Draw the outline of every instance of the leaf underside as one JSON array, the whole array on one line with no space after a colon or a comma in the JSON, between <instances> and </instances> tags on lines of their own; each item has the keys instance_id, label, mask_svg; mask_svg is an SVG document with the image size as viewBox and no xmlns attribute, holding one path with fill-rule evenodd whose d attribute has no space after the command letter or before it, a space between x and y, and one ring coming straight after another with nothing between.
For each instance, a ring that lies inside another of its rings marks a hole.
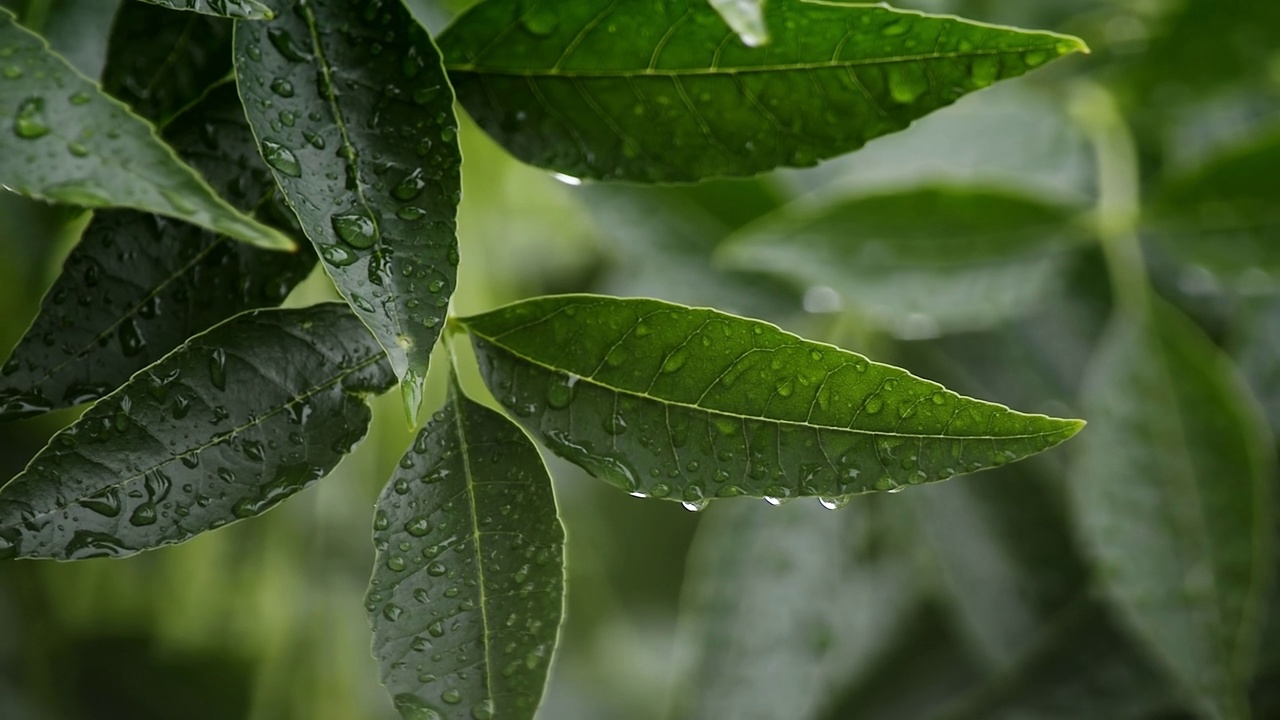
<instances>
[{"instance_id":1,"label":"leaf underside","mask_svg":"<svg viewBox=\"0 0 1280 720\"><path fill-rule=\"evenodd\" d=\"M900 193L844 199L801 210L783 210L729 238L717 253L723 265L732 269L765 272L787 279L801 288L830 288L843 306L901 334L925 321L941 332L984 329L1035 310L1063 270L1066 252L1077 235L1070 209L1004 191L931 187Z\"/></svg>"},{"instance_id":2,"label":"leaf underside","mask_svg":"<svg viewBox=\"0 0 1280 720\"><path fill-rule=\"evenodd\" d=\"M656 182L686 182L724 176L747 176L783 166L802 167L857 149L871 139L891 133L973 91L1022 74L1057 57L1086 49L1079 40L1049 33L1027 32L882 7L801 0L770 0L763 17L773 39L761 49L748 48L705 0L662 0L658 2L486 0L468 11L440 36L440 44L459 100L490 135L522 161L575 177Z\"/></svg>"},{"instance_id":3,"label":"leaf underside","mask_svg":"<svg viewBox=\"0 0 1280 720\"><path fill-rule=\"evenodd\" d=\"M1160 306L1149 319L1120 316L1107 333L1085 383L1085 409L1095 426L1082 443L1070 483L1079 533L1099 569L1104 588L1129 624L1192 694L1199 705L1223 717L1243 717L1244 696L1257 649L1260 600L1270 572L1266 559L1271 539L1273 454L1265 427L1249 405L1248 397L1219 351L1189 321Z\"/></svg>"},{"instance_id":4,"label":"leaf underside","mask_svg":"<svg viewBox=\"0 0 1280 720\"><path fill-rule=\"evenodd\" d=\"M261 310L243 314L194 338L91 407L81 418L55 436L20 475L0 490L0 558L50 558L62 560L123 556L188 540L198 534L264 512L327 474L366 433L372 414L365 397L389 390L395 382L381 349L345 305L329 303L298 310Z\"/></svg>"},{"instance_id":5,"label":"leaf underside","mask_svg":"<svg viewBox=\"0 0 1280 720\"><path fill-rule=\"evenodd\" d=\"M410 415L416 417L431 351L437 341L457 276L456 206L460 198L460 161L452 94L431 40L398 0L312 0L308 3L272 0L278 18L268 23L238 23L235 32L235 64L242 99L263 155L340 292L386 350L402 386Z\"/></svg>"},{"instance_id":6,"label":"leaf underside","mask_svg":"<svg viewBox=\"0 0 1280 720\"><path fill-rule=\"evenodd\" d=\"M838 497L940 480L1013 461L1052 447L1074 435L1083 423L1014 412L1003 406L965 398L933 383L836 347L804 340L763 322L651 300L578 295L534 299L460 321L472 335L482 374L494 395L549 448L597 476L634 494L697 503L713 497Z\"/></svg>"},{"instance_id":7,"label":"leaf underside","mask_svg":"<svg viewBox=\"0 0 1280 720\"><path fill-rule=\"evenodd\" d=\"M87 207L128 207L180 219L268 249L293 249L293 243L284 235L241 214L215 194L202 179L155 136L154 129L52 52L43 39L18 25L12 13L0 7L0 45L7 53L0 83L0 175L0 184L26 196Z\"/></svg>"},{"instance_id":8,"label":"leaf underside","mask_svg":"<svg viewBox=\"0 0 1280 720\"><path fill-rule=\"evenodd\" d=\"M530 720L539 704L560 625L564 590L563 537L549 477L536 448L518 427L499 414L466 398L455 384L446 405L420 433L378 500L374 536L378 554L367 602L382 679L402 716L410 720L472 720L479 717Z\"/></svg>"}]
</instances>

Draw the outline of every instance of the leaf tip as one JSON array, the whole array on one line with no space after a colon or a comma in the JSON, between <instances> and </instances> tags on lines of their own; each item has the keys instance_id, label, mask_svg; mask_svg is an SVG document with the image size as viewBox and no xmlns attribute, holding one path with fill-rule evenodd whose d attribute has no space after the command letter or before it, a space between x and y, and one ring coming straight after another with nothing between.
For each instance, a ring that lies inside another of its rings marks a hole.
<instances>
[{"instance_id":1,"label":"leaf tip","mask_svg":"<svg viewBox=\"0 0 1280 720\"><path fill-rule=\"evenodd\" d=\"M409 427L412 429L417 427L423 397L425 378L424 374L409 369L401 380L400 386L403 405Z\"/></svg>"}]
</instances>

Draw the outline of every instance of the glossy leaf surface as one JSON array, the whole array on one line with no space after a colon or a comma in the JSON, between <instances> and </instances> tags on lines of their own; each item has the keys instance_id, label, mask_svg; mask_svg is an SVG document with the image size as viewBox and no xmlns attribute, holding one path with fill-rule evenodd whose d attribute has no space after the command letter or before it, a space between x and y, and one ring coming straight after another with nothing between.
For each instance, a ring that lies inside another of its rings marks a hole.
<instances>
[{"instance_id":1,"label":"glossy leaf surface","mask_svg":"<svg viewBox=\"0 0 1280 720\"><path fill-rule=\"evenodd\" d=\"M431 39L397 0L378 0L366 3L351 0L273 1L278 18L270 23L239 23L235 32L235 61L241 95L264 157L340 291L385 348L402 386L409 415L416 416L431 351L437 341L457 278L456 206L460 198L460 162L452 95Z\"/></svg>"},{"instance_id":2,"label":"glossy leaf surface","mask_svg":"<svg viewBox=\"0 0 1280 720\"><path fill-rule=\"evenodd\" d=\"M675 718L734 718L746 720L819 718L850 679L865 673L910 617L922 597L909 552L892 537L906 508L894 498L861 498L842 512L832 512L809 500L774 508L761 503L737 503L711 509L699 528L687 570L681 622L685 641L692 646L691 665L677 688Z\"/></svg>"},{"instance_id":3,"label":"glossy leaf surface","mask_svg":"<svg viewBox=\"0 0 1280 720\"><path fill-rule=\"evenodd\" d=\"M804 166L857 149L871 139L893 132L972 91L1024 73L1059 56L1085 49L1079 40L1055 34L1027 32L882 7L801 0L772 0L765 5L764 20L773 38L763 49L749 49L704 0L664 0L652 3L485 0L458 19L439 39L459 100L486 131L520 160L575 177L658 182L695 181L716 176L747 176L782 166Z\"/></svg>"},{"instance_id":4,"label":"glossy leaf surface","mask_svg":"<svg viewBox=\"0 0 1280 720\"><path fill-rule=\"evenodd\" d=\"M769 34L764 19L764 10L765 0L708 0L711 5L738 35L745 46L756 47L769 42Z\"/></svg>"},{"instance_id":5,"label":"glossy leaf surface","mask_svg":"<svg viewBox=\"0 0 1280 720\"><path fill-rule=\"evenodd\" d=\"M1162 305L1148 321L1121 315L1109 330L1085 382L1085 410L1094 426L1085 438L1070 482L1079 534L1096 562L1104 588L1129 624L1190 692L1203 710L1228 719L1245 716L1243 692L1250 678L1257 647L1262 594L1269 582L1272 534L1274 462L1266 429L1230 366L1197 328Z\"/></svg>"},{"instance_id":6,"label":"glossy leaf surface","mask_svg":"<svg viewBox=\"0 0 1280 720\"><path fill-rule=\"evenodd\" d=\"M805 340L766 323L652 300L573 295L529 300L460 321L471 332L483 375L494 395L553 451L628 492L692 503L715 497L838 497L934 481L1007 463L1047 449L1075 435L1083 423L1017 413L1002 406L962 397L938 385L838 348Z\"/></svg>"},{"instance_id":7,"label":"glossy leaf surface","mask_svg":"<svg viewBox=\"0 0 1280 720\"><path fill-rule=\"evenodd\" d=\"M264 310L243 314L189 341L89 409L79 420L57 434L20 475L0 490L0 557L74 559L123 556L188 540L199 533L262 513L326 475L366 433L371 416L367 395L389 391L395 382L381 349L345 305L330 303L299 310Z\"/></svg>"},{"instance_id":8,"label":"glossy leaf surface","mask_svg":"<svg viewBox=\"0 0 1280 720\"><path fill-rule=\"evenodd\" d=\"M308 275L317 260L309 248L295 253L268 252L191 225L135 210L109 210L96 213L45 298L40 312L0 372L0 419L11 419L96 400L192 336L244 310L277 305ZM211 184L244 209L279 227L288 227L292 219L274 196L274 186L239 107L235 87L228 82L177 118L166 132L166 138L208 178Z\"/></svg>"},{"instance_id":9,"label":"glossy leaf surface","mask_svg":"<svg viewBox=\"0 0 1280 720\"><path fill-rule=\"evenodd\" d=\"M1243 273L1260 269L1273 275L1280 274L1280 189L1275 181L1275 170L1280 164L1280 131L1264 139L1233 149L1194 171L1171 179L1161 188L1152 201L1152 223L1157 239L1185 262L1193 263L1222 276L1221 280L1229 287L1237 286Z\"/></svg>"},{"instance_id":10,"label":"glossy leaf surface","mask_svg":"<svg viewBox=\"0 0 1280 720\"><path fill-rule=\"evenodd\" d=\"M284 235L243 215L213 193L206 183L155 136L155 130L51 52L42 39L16 24L12 14L0 8L0 74L0 184L27 196L88 207L128 207L177 218L270 249L291 249L294 244Z\"/></svg>"},{"instance_id":11,"label":"glossy leaf surface","mask_svg":"<svg viewBox=\"0 0 1280 720\"><path fill-rule=\"evenodd\" d=\"M382 679L405 720L473 720L477 718L531 719L539 703L563 613L564 576L563 561L564 532L558 519L550 478L535 446L518 427L499 414L468 399L455 385L448 401L420 433L378 500L374 526L378 554L367 602Z\"/></svg>"},{"instance_id":12,"label":"glossy leaf surface","mask_svg":"<svg viewBox=\"0 0 1280 720\"><path fill-rule=\"evenodd\" d=\"M162 127L176 114L199 99L204 92L231 72L231 36L233 24L225 20L189 13L174 13L164 8L132 1L122 3L113 21L102 85L107 93L127 104L138 114Z\"/></svg>"},{"instance_id":13,"label":"glossy leaf surface","mask_svg":"<svg viewBox=\"0 0 1280 720\"><path fill-rule=\"evenodd\" d=\"M169 9L178 10L184 10L229 18L253 20L271 19L273 13L267 5L257 0L143 0L149 3Z\"/></svg>"},{"instance_id":14,"label":"glossy leaf surface","mask_svg":"<svg viewBox=\"0 0 1280 720\"><path fill-rule=\"evenodd\" d=\"M841 306L904 335L924 323L940 331L976 330L1035 310L1062 272L1065 252L1079 235L1072 210L1008 192L941 188L838 200L800 209L780 211L730 238L717 253L728 268L775 274L804 289L827 288L839 298Z\"/></svg>"}]
</instances>

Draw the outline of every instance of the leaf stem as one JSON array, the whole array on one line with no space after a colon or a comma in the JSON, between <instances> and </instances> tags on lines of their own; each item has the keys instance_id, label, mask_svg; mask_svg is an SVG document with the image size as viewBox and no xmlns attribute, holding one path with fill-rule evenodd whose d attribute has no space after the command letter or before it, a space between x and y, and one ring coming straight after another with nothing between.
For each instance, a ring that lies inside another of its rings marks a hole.
<instances>
[{"instance_id":1,"label":"leaf stem","mask_svg":"<svg viewBox=\"0 0 1280 720\"><path fill-rule=\"evenodd\" d=\"M1141 217L1140 180L1136 147L1132 134L1111 92L1096 83L1082 82L1073 89L1070 105L1071 115L1093 146L1098 172L1098 200L1095 212L1096 231L1105 255L1117 303L1121 308L1137 314L1145 314L1149 308L1150 285L1138 232Z\"/></svg>"}]
</instances>

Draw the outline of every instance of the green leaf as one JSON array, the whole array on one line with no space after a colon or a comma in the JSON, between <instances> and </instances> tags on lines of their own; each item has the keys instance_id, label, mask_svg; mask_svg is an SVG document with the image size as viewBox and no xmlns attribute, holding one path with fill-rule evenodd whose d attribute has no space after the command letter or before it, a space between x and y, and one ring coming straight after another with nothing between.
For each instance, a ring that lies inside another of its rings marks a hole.
<instances>
[{"instance_id":1,"label":"green leaf","mask_svg":"<svg viewBox=\"0 0 1280 720\"><path fill-rule=\"evenodd\" d=\"M872 669L872 662L904 626L923 597L907 546L894 544L893 531L905 508L893 498L862 498L843 512L832 513L815 504L792 503L778 508L747 502L718 507L701 523L687 569L681 620L683 637L693 650L691 660L675 692L678 718L817 718L850 679Z\"/></svg>"},{"instance_id":2,"label":"green leaf","mask_svg":"<svg viewBox=\"0 0 1280 720\"><path fill-rule=\"evenodd\" d=\"M298 310L261 310L243 314L191 340L91 407L80 419L53 437L20 475L0 490L0 557L76 559L123 556L185 541L202 532L260 514L329 473L365 434L372 415L365 398L389 390L395 380L378 345L344 305L329 303Z\"/></svg>"},{"instance_id":3,"label":"green leaf","mask_svg":"<svg viewBox=\"0 0 1280 720\"><path fill-rule=\"evenodd\" d=\"M170 149L158 140L152 127L100 91L98 86L75 71L36 35L17 25L12 14L0 7L0 129L0 185L30 197L90 207L128 207L177 218L268 249L292 249L294 244L279 232L242 215L215 194L194 171L181 163Z\"/></svg>"},{"instance_id":4,"label":"green leaf","mask_svg":"<svg viewBox=\"0 0 1280 720\"><path fill-rule=\"evenodd\" d=\"M1065 252L1080 235L1071 209L1003 191L934 187L897 193L841 199L814 205L789 206L729 238L717 253L723 265L732 269L769 273L788 280L801 289L821 289L834 294L842 306L904 336L924 322L942 332L982 329L1035 310L1057 283L1065 266Z\"/></svg>"},{"instance_id":5,"label":"green leaf","mask_svg":"<svg viewBox=\"0 0 1280 720\"><path fill-rule=\"evenodd\" d=\"M207 89L231 73L231 42L232 22L188 13L174 13L155 6L130 1L122 4L113 21L102 85L107 93L129 105L135 112L162 127L179 112L199 99Z\"/></svg>"},{"instance_id":6,"label":"green leaf","mask_svg":"<svg viewBox=\"0 0 1280 720\"><path fill-rule=\"evenodd\" d=\"M1256 275L1259 269L1273 275L1280 274L1280 191L1275 182L1275 168L1280 166L1280 131L1261 139L1234 148L1193 171L1167 180L1152 200L1150 224L1157 240L1184 262L1194 264L1221 276L1222 284L1229 288L1240 286L1241 275ZM1256 281L1245 286L1258 286ZM1268 285L1275 288L1274 279Z\"/></svg>"},{"instance_id":7,"label":"green leaf","mask_svg":"<svg viewBox=\"0 0 1280 720\"><path fill-rule=\"evenodd\" d=\"M1061 503L1056 501L1045 473L1038 473L1031 462L1003 469L966 482L941 484L912 495L922 534L932 551L949 598L975 647L993 668L1001 669L1014 664L1060 612L1078 600L1088 574L1074 547Z\"/></svg>"},{"instance_id":8,"label":"green leaf","mask_svg":"<svg viewBox=\"0 0 1280 720\"><path fill-rule=\"evenodd\" d=\"M1104 339L1086 380L1083 403L1094 427L1081 445L1070 483L1078 532L1097 564L1103 587L1128 623L1192 694L1197 706L1219 718L1246 717L1243 692L1252 672L1259 632L1260 603L1269 580L1273 515L1273 450L1264 426L1230 364L1198 329L1171 310L1158 305L1148 318L1117 316Z\"/></svg>"},{"instance_id":9,"label":"green leaf","mask_svg":"<svg viewBox=\"0 0 1280 720\"><path fill-rule=\"evenodd\" d=\"M708 0L709 4L716 10L730 27L737 33L744 45L756 48L769 42L769 34L764 19L764 8L765 0Z\"/></svg>"},{"instance_id":10,"label":"green leaf","mask_svg":"<svg viewBox=\"0 0 1280 720\"><path fill-rule=\"evenodd\" d=\"M958 396L939 385L832 346L808 341L763 322L651 300L572 295L529 300L460 321L472 335L484 377L494 395L556 453L628 492L696 504L713 497L838 497L940 480L1017 460L1053 447L1078 432L1083 422L1020 414L1005 407Z\"/></svg>"},{"instance_id":11,"label":"green leaf","mask_svg":"<svg viewBox=\"0 0 1280 720\"><path fill-rule=\"evenodd\" d=\"M39 314L0 372L0 420L23 417L98 399L190 337L242 311L281 304L292 288L308 276L317 259L310 249L295 253L267 252L195 226L132 210L109 210L96 213L45 299ZM259 158L255 142L244 119L233 83L225 83L179 117L166 131L166 138L221 191L268 222L287 228L289 210L278 207L271 176Z\"/></svg>"},{"instance_id":12,"label":"green leaf","mask_svg":"<svg viewBox=\"0 0 1280 720\"><path fill-rule=\"evenodd\" d=\"M1050 628L1038 636L1010 668L977 687L938 720L1095 720L1099 718L1162 718L1182 717L1176 694L1165 676L1111 619L1102 604L1083 599L1058 614Z\"/></svg>"},{"instance_id":13,"label":"green leaf","mask_svg":"<svg viewBox=\"0 0 1280 720\"><path fill-rule=\"evenodd\" d=\"M1253 395L1262 407L1272 429L1273 436L1280 436L1280 299L1269 297L1242 307L1235 315L1231 336L1230 350Z\"/></svg>"},{"instance_id":14,"label":"green leaf","mask_svg":"<svg viewBox=\"0 0 1280 720\"><path fill-rule=\"evenodd\" d=\"M486 0L461 16L439 39L459 100L486 131L522 161L572 176L654 182L694 181L717 176L747 176L782 166L804 166L857 149L869 140L904 128L912 121L996 81L1017 76L1064 54L1086 50L1081 40L1049 33L1035 33L880 7L811 0L770 0L763 18L774 37L766 48L747 48L704 0L669 0L640 4L587 0L567 4L544 0Z\"/></svg>"},{"instance_id":15,"label":"green leaf","mask_svg":"<svg viewBox=\"0 0 1280 720\"><path fill-rule=\"evenodd\" d=\"M457 275L456 209L460 196L460 161L452 94L432 41L398 1L312 0L306 3L274 0L278 18L270 23L238 23L235 31L235 64L245 108L265 159L340 291L385 348L401 385L410 418L416 417L431 352L439 336Z\"/></svg>"},{"instance_id":16,"label":"green leaf","mask_svg":"<svg viewBox=\"0 0 1280 720\"><path fill-rule=\"evenodd\" d=\"M499 414L468 399L454 383L447 403L419 434L378 500L374 526L378 553L367 601L382 680L405 720L532 719L542 695L563 612L564 575L563 564L564 533L558 518L550 477L535 446L519 428Z\"/></svg>"},{"instance_id":17,"label":"green leaf","mask_svg":"<svg viewBox=\"0 0 1280 720\"><path fill-rule=\"evenodd\" d=\"M173 10L185 10L210 15L249 20L258 20L269 19L273 18L273 13L267 5L257 0L143 0L149 3Z\"/></svg>"}]
</instances>

